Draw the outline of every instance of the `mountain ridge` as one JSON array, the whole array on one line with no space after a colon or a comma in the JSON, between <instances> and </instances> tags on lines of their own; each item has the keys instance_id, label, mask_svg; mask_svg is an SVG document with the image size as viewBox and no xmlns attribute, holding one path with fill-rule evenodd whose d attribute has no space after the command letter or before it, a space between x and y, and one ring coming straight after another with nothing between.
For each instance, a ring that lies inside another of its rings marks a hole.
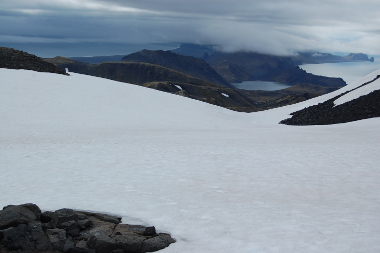
<instances>
[{"instance_id":1,"label":"mountain ridge","mask_svg":"<svg viewBox=\"0 0 380 253\"><path fill-rule=\"evenodd\" d=\"M122 58L122 61L137 62L141 62L153 64L158 65L172 69L189 75L198 78L202 79L225 86L234 89L232 88L236 88L232 85L221 76L210 66L206 62L201 59L189 56L185 56L170 52L171 51L155 50L143 50L138 52L130 54Z\"/></svg>"}]
</instances>

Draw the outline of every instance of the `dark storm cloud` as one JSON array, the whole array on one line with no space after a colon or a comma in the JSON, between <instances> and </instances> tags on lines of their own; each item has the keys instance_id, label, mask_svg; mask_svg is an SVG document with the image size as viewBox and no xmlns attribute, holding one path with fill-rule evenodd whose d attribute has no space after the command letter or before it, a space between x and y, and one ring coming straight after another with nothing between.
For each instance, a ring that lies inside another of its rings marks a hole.
<instances>
[{"instance_id":1,"label":"dark storm cloud","mask_svg":"<svg viewBox=\"0 0 380 253\"><path fill-rule=\"evenodd\" d=\"M370 54L380 54L380 36L378 32L380 21L378 13L380 2L371 0L354 1L346 0L325 0L315 1L301 0L285 1L271 0L263 1L241 0L187 0L183 1L165 0L65 0L14 0L0 3L0 22L7 25L0 26L0 41L28 41L65 42L69 43L84 41L145 43L154 42L182 42L216 44L222 45L225 50L250 50L268 53L289 54L295 51L306 50L353 52L361 51Z\"/></svg>"}]
</instances>

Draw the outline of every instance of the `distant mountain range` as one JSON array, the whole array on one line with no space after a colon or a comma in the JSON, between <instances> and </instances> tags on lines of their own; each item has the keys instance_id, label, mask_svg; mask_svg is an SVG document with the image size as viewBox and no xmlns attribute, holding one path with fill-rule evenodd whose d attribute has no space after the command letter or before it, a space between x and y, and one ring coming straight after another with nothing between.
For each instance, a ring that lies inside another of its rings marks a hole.
<instances>
[{"instance_id":1,"label":"distant mountain range","mask_svg":"<svg viewBox=\"0 0 380 253\"><path fill-rule=\"evenodd\" d=\"M374 62L374 57L369 58L366 54L358 53L352 53L344 57L331 54L327 53L312 52L308 52L306 53L299 53L298 56L293 56L292 58L294 62L300 65L303 64L309 64L330 63L349 62L366 61Z\"/></svg>"}]
</instances>

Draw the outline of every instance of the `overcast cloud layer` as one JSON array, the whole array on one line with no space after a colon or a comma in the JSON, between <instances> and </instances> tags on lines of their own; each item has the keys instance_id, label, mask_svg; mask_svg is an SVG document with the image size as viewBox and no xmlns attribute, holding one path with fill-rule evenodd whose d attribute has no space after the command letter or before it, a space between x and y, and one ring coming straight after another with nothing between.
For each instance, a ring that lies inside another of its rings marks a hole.
<instances>
[{"instance_id":1,"label":"overcast cloud layer","mask_svg":"<svg viewBox=\"0 0 380 253\"><path fill-rule=\"evenodd\" d=\"M312 50L324 52L361 52L371 55L380 55L380 1L376 0L292 0L268 0L264 1L246 0L54 0L0 0L0 44L32 42L37 43L69 43L73 44L93 42L112 43L153 43L182 42L221 45L226 51L247 50L285 55L292 54L297 51Z\"/></svg>"}]
</instances>

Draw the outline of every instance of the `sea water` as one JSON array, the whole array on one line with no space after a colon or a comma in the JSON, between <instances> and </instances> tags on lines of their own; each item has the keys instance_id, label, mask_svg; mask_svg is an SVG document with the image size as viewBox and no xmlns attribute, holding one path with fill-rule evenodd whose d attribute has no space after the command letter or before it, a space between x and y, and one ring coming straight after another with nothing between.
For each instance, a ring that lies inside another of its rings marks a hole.
<instances>
[{"instance_id":1,"label":"sea water","mask_svg":"<svg viewBox=\"0 0 380 253\"><path fill-rule=\"evenodd\" d=\"M374 62L365 61L355 62L328 63L318 64L310 64L300 65L299 67L312 74L330 77L336 77L341 78L348 84L356 81L376 70L380 69L380 56L375 58ZM268 91L279 90L287 88L291 86L287 84L275 82L261 81L245 81L241 83L231 83L239 89L250 90L263 90Z\"/></svg>"},{"instance_id":2,"label":"sea water","mask_svg":"<svg viewBox=\"0 0 380 253\"><path fill-rule=\"evenodd\" d=\"M380 56L376 57L374 62L365 61L361 62L352 62L332 63L314 64L310 64L300 65L299 67L312 74L330 77L340 77L348 84L356 81L376 70L380 69Z\"/></svg>"}]
</instances>

